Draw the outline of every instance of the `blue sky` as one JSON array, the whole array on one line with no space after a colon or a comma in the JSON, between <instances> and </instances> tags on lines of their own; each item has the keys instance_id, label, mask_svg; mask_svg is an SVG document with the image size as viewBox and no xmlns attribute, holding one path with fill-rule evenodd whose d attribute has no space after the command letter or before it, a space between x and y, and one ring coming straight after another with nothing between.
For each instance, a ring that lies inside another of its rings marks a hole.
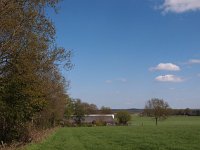
<instances>
[{"instance_id":1,"label":"blue sky","mask_svg":"<svg viewBox=\"0 0 200 150\"><path fill-rule=\"evenodd\" d=\"M57 30L56 36L58 45L68 49L73 49L74 54L72 60L75 65L74 69L69 72L63 71L63 75L71 82L69 93L72 98L79 98L87 102L96 104L98 106L108 106L114 108L143 108L147 100L151 98L162 98L169 103L172 108L200 108L200 18L200 0L194 0L190 1L186 0L65 0L59 5L60 9L58 14L48 13L49 17L53 20Z\"/></svg>"}]
</instances>

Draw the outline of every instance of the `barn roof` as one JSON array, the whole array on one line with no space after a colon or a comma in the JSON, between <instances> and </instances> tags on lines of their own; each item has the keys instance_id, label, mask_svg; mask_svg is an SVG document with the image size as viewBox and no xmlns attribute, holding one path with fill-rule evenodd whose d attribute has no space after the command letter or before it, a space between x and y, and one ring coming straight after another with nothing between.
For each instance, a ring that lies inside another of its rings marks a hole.
<instances>
[{"instance_id":1,"label":"barn roof","mask_svg":"<svg viewBox=\"0 0 200 150\"><path fill-rule=\"evenodd\" d=\"M112 117L114 120L114 114L92 114L88 115L85 115L85 117Z\"/></svg>"}]
</instances>

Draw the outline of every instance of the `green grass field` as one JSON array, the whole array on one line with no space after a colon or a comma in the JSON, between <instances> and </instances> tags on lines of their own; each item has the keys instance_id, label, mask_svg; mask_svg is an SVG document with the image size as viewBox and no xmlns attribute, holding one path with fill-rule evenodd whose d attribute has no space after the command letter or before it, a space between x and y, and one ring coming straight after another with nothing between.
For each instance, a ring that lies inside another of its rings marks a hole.
<instances>
[{"instance_id":1,"label":"green grass field","mask_svg":"<svg viewBox=\"0 0 200 150\"><path fill-rule=\"evenodd\" d=\"M91 127L69 128L62 128L52 135L46 140L39 144L32 144L27 147L27 150L200 150L200 117L171 117L164 121L158 122L158 126L155 126L155 122L150 118L143 117L133 116L130 126L118 127L117 126L111 127Z\"/></svg>"}]
</instances>

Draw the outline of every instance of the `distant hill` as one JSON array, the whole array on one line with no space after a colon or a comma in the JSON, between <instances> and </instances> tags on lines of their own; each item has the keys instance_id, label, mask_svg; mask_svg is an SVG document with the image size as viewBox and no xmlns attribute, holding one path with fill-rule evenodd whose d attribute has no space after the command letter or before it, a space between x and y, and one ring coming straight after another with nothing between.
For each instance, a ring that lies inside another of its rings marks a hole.
<instances>
[{"instance_id":1,"label":"distant hill","mask_svg":"<svg viewBox=\"0 0 200 150\"><path fill-rule=\"evenodd\" d=\"M112 109L112 112L115 113L119 112L120 111L128 111L130 113L139 113L143 112L143 109L131 108L129 109Z\"/></svg>"}]
</instances>

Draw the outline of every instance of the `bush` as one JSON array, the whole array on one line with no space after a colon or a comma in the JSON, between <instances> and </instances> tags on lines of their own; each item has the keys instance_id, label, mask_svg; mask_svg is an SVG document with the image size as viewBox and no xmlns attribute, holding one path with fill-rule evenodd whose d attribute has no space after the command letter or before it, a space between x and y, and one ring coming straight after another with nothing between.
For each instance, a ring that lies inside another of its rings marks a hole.
<instances>
[{"instance_id":1,"label":"bush","mask_svg":"<svg viewBox=\"0 0 200 150\"><path fill-rule=\"evenodd\" d=\"M116 115L116 117L118 121L119 124L122 125L127 125L128 121L132 120L131 119L131 115L126 111L119 111Z\"/></svg>"},{"instance_id":2,"label":"bush","mask_svg":"<svg viewBox=\"0 0 200 150\"><path fill-rule=\"evenodd\" d=\"M28 124L10 124L6 126L5 127L3 131L4 132L0 132L0 141L3 141L5 143L10 143L11 141L26 142L30 142L31 138L30 140L29 129Z\"/></svg>"},{"instance_id":3,"label":"bush","mask_svg":"<svg viewBox=\"0 0 200 150\"><path fill-rule=\"evenodd\" d=\"M81 123L80 127L93 127L93 124L91 123Z\"/></svg>"}]
</instances>

